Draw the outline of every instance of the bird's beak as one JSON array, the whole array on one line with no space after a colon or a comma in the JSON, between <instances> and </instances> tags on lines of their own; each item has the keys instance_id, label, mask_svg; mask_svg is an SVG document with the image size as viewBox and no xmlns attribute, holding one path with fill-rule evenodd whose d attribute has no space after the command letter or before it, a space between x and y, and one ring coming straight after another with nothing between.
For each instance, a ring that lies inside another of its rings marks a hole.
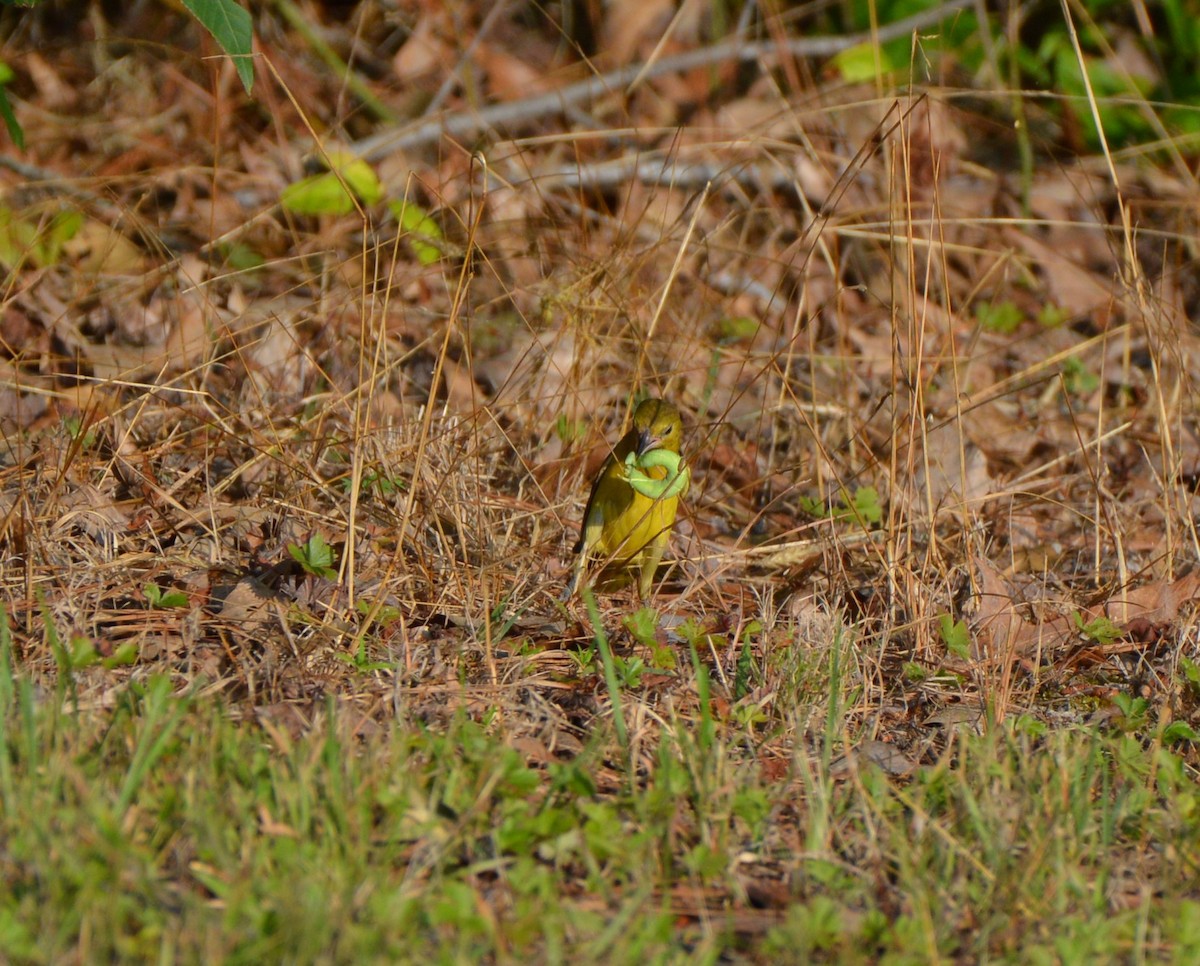
<instances>
[{"instance_id":1,"label":"bird's beak","mask_svg":"<svg viewBox=\"0 0 1200 966\"><path fill-rule=\"evenodd\" d=\"M640 433L638 439L637 455L640 457L651 451L660 447L662 441L660 436L653 435L648 428Z\"/></svg>"}]
</instances>

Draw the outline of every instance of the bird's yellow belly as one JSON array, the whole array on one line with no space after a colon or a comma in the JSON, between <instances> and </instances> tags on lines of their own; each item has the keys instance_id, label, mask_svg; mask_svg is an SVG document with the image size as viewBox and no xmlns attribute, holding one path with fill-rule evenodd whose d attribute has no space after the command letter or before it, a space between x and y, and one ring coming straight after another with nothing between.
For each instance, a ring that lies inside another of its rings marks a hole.
<instances>
[{"instance_id":1,"label":"bird's yellow belly","mask_svg":"<svg viewBox=\"0 0 1200 966\"><path fill-rule=\"evenodd\" d=\"M673 525L678 501L676 497L660 499L656 501L631 491L632 498L622 507L610 506L604 511L604 525L597 550L604 556L620 560L631 559L647 544L667 531Z\"/></svg>"},{"instance_id":2,"label":"bird's yellow belly","mask_svg":"<svg viewBox=\"0 0 1200 966\"><path fill-rule=\"evenodd\" d=\"M600 514L600 519L594 522L602 525L593 553L618 562L628 562L637 557L642 549L657 538L665 538L676 519L678 496L667 497L656 500L638 493L623 481L620 485L611 487L607 499L599 499L592 512ZM666 470L657 466L649 475L659 479L666 477Z\"/></svg>"}]
</instances>

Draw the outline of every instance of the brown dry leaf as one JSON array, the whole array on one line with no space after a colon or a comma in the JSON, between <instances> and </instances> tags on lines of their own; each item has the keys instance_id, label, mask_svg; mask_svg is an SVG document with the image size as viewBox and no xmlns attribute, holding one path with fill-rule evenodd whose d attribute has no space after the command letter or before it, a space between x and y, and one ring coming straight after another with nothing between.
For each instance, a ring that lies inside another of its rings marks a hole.
<instances>
[{"instance_id":1,"label":"brown dry leaf","mask_svg":"<svg viewBox=\"0 0 1200 966\"><path fill-rule=\"evenodd\" d=\"M202 287L194 284L177 293L164 289L157 290L144 310L125 312L120 318L119 332L135 345L120 341L98 344L78 338L78 347L87 358L98 381L114 380L121 381L153 377L172 371L181 371L200 364L212 343L212 331L222 329L220 321L229 314L213 305ZM190 278L203 277L203 270L196 267Z\"/></svg>"},{"instance_id":2,"label":"brown dry leaf","mask_svg":"<svg viewBox=\"0 0 1200 966\"><path fill-rule=\"evenodd\" d=\"M1003 461L1013 467L1027 468L1033 451L1041 442L1041 438L1028 420L1018 418L1017 407L1006 401L1002 400L994 403L970 408L963 416L964 425L969 428L969 438L978 444L991 459Z\"/></svg>"},{"instance_id":3,"label":"brown dry leaf","mask_svg":"<svg viewBox=\"0 0 1200 966\"><path fill-rule=\"evenodd\" d=\"M102 546L108 559L117 551L119 538L129 530L129 517L114 501L90 482L70 487L58 504L65 512L55 522L55 531L80 529Z\"/></svg>"},{"instance_id":4,"label":"brown dry leaf","mask_svg":"<svg viewBox=\"0 0 1200 966\"><path fill-rule=\"evenodd\" d=\"M515 100L546 90L545 73L526 60L494 45L483 43L476 50L475 59L487 74L489 91L500 100Z\"/></svg>"},{"instance_id":5,"label":"brown dry leaf","mask_svg":"<svg viewBox=\"0 0 1200 966\"><path fill-rule=\"evenodd\" d=\"M256 338L246 349L244 356L250 364L249 375L261 393L268 392L289 395L301 395L315 366L308 352L308 341L297 332L298 324L307 314L307 306L304 312L295 311L271 312ZM250 315L247 311L242 317L243 322L249 321Z\"/></svg>"},{"instance_id":6,"label":"brown dry leaf","mask_svg":"<svg viewBox=\"0 0 1200 966\"><path fill-rule=\"evenodd\" d=\"M968 440L963 439L964 424L958 421L943 423L925 434L924 459L919 457L911 497L914 507L935 516L944 512L965 514L993 489L993 481L988 471L986 458L980 449Z\"/></svg>"},{"instance_id":7,"label":"brown dry leaf","mask_svg":"<svg viewBox=\"0 0 1200 966\"><path fill-rule=\"evenodd\" d=\"M46 413L54 391L54 379L20 370L6 362L0 361L0 433L7 435L19 429L26 429Z\"/></svg>"},{"instance_id":8,"label":"brown dry leaf","mask_svg":"<svg viewBox=\"0 0 1200 966\"><path fill-rule=\"evenodd\" d=\"M64 80L58 70L36 52L29 52L25 57L22 65L28 73L30 79L36 87L42 106L61 111L72 106L78 100L78 92L76 86Z\"/></svg>"},{"instance_id":9,"label":"brown dry leaf","mask_svg":"<svg viewBox=\"0 0 1200 966\"><path fill-rule=\"evenodd\" d=\"M1014 228L1005 232L1005 240L1013 247L1024 252L1044 275L1048 292L1054 304L1072 316L1085 317L1107 312L1116 299L1110 282L1081 267L1073 243L1063 233L1050 244Z\"/></svg>"},{"instance_id":10,"label":"brown dry leaf","mask_svg":"<svg viewBox=\"0 0 1200 966\"><path fill-rule=\"evenodd\" d=\"M910 774L917 768L917 763L893 743L871 739L863 742L846 755L842 756L831 763L830 770L831 776L835 778L844 778L854 773L857 768L869 763L881 769L885 774L895 777L902 777Z\"/></svg>"},{"instance_id":11,"label":"brown dry leaf","mask_svg":"<svg viewBox=\"0 0 1200 966\"><path fill-rule=\"evenodd\" d=\"M8 386L0 386L0 435L7 436L28 428L45 415L48 409L49 401L47 396L39 393L21 393ZM28 383L29 379L21 379L22 383Z\"/></svg>"},{"instance_id":12,"label":"brown dry leaf","mask_svg":"<svg viewBox=\"0 0 1200 966\"><path fill-rule=\"evenodd\" d=\"M142 274L146 268L146 260L142 250L122 234L102 222L86 218L76 235L63 245L64 252L76 265L80 271L86 274L100 274L114 276L129 276Z\"/></svg>"},{"instance_id":13,"label":"brown dry leaf","mask_svg":"<svg viewBox=\"0 0 1200 966\"><path fill-rule=\"evenodd\" d=\"M968 140L957 120L955 112L942 100L931 94L920 99L903 114L901 123L895 130L893 137L906 137L905 157L909 163L898 169L905 190L917 189L918 196L923 195L944 178L954 173L957 161L968 145Z\"/></svg>"},{"instance_id":14,"label":"brown dry leaf","mask_svg":"<svg viewBox=\"0 0 1200 966\"><path fill-rule=\"evenodd\" d=\"M1177 617L1184 606L1200 596L1200 571L1195 571L1172 582L1158 581L1138 587L1110 598L1104 605L1104 614L1118 624L1124 624L1136 618L1154 621L1170 621Z\"/></svg>"},{"instance_id":15,"label":"brown dry leaf","mask_svg":"<svg viewBox=\"0 0 1200 966\"><path fill-rule=\"evenodd\" d=\"M642 52L652 50L672 20L675 10L674 0L613 0L607 7L604 28L603 50L615 64L622 65L630 62Z\"/></svg>"},{"instance_id":16,"label":"brown dry leaf","mask_svg":"<svg viewBox=\"0 0 1200 966\"><path fill-rule=\"evenodd\" d=\"M255 577L247 576L239 580L222 600L217 612L219 617L226 622L238 625L241 632L251 633L264 627L274 612L274 601L277 596L272 590Z\"/></svg>"},{"instance_id":17,"label":"brown dry leaf","mask_svg":"<svg viewBox=\"0 0 1200 966\"><path fill-rule=\"evenodd\" d=\"M972 636L972 657L978 660L999 662L1011 660L1016 653L1016 645L1027 625L1018 612L1012 589L999 571L989 561L975 556L974 562L978 587L978 607L973 621L975 632Z\"/></svg>"},{"instance_id":18,"label":"brown dry leaf","mask_svg":"<svg viewBox=\"0 0 1200 966\"><path fill-rule=\"evenodd\" d=\"M392 69L400 81L411 81L454 63L454 49L442 38L450 31L449 15L445 9L435 8L424 11L408 38L397 51L392 60Z\"/></svg>"}]
</instances>

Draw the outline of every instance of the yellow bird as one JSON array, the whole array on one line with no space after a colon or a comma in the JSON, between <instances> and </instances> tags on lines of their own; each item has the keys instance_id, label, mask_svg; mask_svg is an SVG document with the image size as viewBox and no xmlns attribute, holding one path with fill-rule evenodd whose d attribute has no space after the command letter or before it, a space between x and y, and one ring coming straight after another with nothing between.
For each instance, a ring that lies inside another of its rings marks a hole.
<instances>
[{"instance_id":1,"label":"yellow bird","mask_svg":"<svg viewBox=\"0 0 1200 966\"><path fill-rule=\"evenodd\" d=\"M682 435L682 423L678 409L666 401L650 398L639 404L633 414L633 426L620 440L594 482L583 519L580 537L573 551L578 555L567 596L576 588L590 557L600 557L604 562L598 582L603 589L613 589L627 583L632 571L639 571L638 590L642 599L649 596L655 572L662 558L676 516L679 499L689 489L688 471L678 458Z\"/></svg>"}]
</instances>

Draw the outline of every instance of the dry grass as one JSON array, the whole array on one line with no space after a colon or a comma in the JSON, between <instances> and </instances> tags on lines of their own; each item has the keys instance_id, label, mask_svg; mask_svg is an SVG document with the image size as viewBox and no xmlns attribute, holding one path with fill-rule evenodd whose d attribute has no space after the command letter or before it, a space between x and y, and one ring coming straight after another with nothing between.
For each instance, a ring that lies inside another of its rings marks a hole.
<instances>
[{"instance_id":1,"label":"dry grass","mask_svg":"<svg viewBox=\"0 0 1200 966\"><path fill-rule=\"evenodd\" d=\"M873 86L817 82L795 62L723 96L681 72L627 100L595 101L589 130L554 119L487 138L479 156L465 142L416 149L378 164L390 197L408 197L436 213L444 254L425 265L384 212L299 219L276 206L279 190L300 173L303 131L331 119L288 106L320 103L330 80L306 78L279 50L259 79L273 125L261 130L222 100L217 152L200 119L209 95L140 51L81 86L89 178L54 115L22 113L46 185L4 171L4 210L44 231L64 203L83 214L91 234L56 260L13 267L1 291L0 588L19 674L49 692L68 684L75 705L95 711L121 706L129 685L165 675L176 692L214 697L233 718L255 718L276 743L323 734L330 696L349 714L350 743L416 724L453 735L466 719L515 750L552 797L573 761L602 797L653 793L666 759L677 754L695 810L667 831L649 882L661 907L714 936L708 917L726 907L739 942L757 943L770 925L814 935L797 902L830 891L887 919L929 923L943 913L957 937L972 935L977 900L904 896L884 880L900 869L920 882L935 874L904 850L932 802L960 801L958 819L988 842L1019 833L1003 806L981 818L972 798L1077 774L1059 737L1080 726L1117 723L1158 753L1169 722L1194 723L1197 184L1185 164L1150 155L1040 160L1027 190L1006 160L1018 151L999 97L989 103L935 87L882 93ZM615 594L599 600L598 622L581 603L558 604L589 481L638 392L668 395L685 414L692 485L651 615ZM984 881L1022 875L1004 849L988 857L954 845L961 828L947 819L938 849L985 869ZM305 570L292 553L318 535L335 550L324 575ZM979 752L963 734L981 728L1008 777L972 772ZM1097 794L1089 778L1063 778L1062 810ZM102 48L79 45L54 65L83 75ZM1119 837L1079 845L1082 864L1114 860ZM439 869L442 853L413 852L414 878ZM152 606L146 585L184 594L177 606ZM979 947L1016 954L999 925ZM848 894L829 884L840 862L856 882ZM1190 746L1176 748L1188 784L1196 758ZM607 634L615 659L602 667L596 636ZM710 877L699 843L729 875ZM758 825L745 791L763 789ZM252 269L237 260L250 248L266 260Z\"/></svg>"}]
</instances>

